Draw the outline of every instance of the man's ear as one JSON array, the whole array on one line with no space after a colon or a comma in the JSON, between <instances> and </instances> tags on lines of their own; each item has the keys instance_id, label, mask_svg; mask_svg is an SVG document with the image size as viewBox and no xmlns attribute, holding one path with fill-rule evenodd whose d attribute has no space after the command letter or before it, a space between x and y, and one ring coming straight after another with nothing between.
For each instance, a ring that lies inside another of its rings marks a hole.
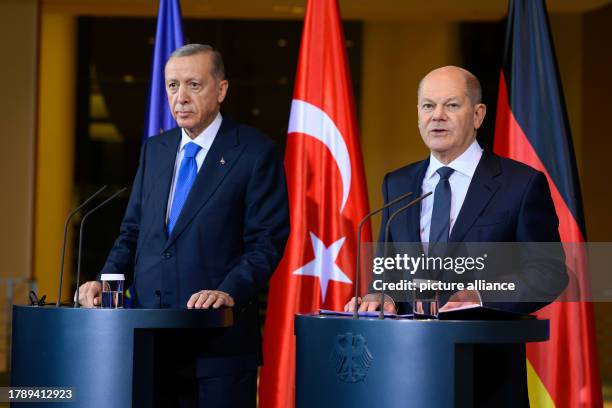
<instances>
[{"instance_id":1,"label":"man's ear","mask_svg":"<svg viewBox=\"0 0 612 408\"><path fill-rule=\"evenodd\" d=\"M227 94L229 83L227 80L220 80L218 86L218 103L221 104L224 100Z\"/></svg>"},{"instance_id":2,"label":"man's ear","mask_svg":"<svg viewBox=\"0 0 612 408\"><path fill-rule=\"evenodd\" d=\"M475 105L474 120L474 127L475 129L479 129L483 122L486 114L486 105L481 103Z\"/></svg>"}]
</instances>

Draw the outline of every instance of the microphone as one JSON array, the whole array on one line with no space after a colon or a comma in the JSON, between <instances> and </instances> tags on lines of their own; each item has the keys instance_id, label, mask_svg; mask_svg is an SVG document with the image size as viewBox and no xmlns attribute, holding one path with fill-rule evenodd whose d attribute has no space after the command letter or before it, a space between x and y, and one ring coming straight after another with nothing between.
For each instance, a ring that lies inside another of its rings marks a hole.
<instances>
[{"instance_id":1,"label":"microphone","mask_svg":"<svg viewBox=\"0 0 612 408\"><path fill-rule=\"evenodd\" d=\"M360 264L360 249L362 229L364 223L374 215L395 204L413 194L413 192L408 192L392 200L383 206L371 212L362 218L358 226L357 243L357 255L355 283L355 309L353 313L353 319L359 319L357 299L359 298L359 286Z\"/></svg>"},{"instance_id":2,"label":"microphone","mask_svg":"<svg viewBox=\"0 0 612 408\"><path fill-rule=\"evenodd\" d=\"M107 188L107 185L105 185L90 196L80 205L69 214L65 221L64 228L64 232L60 264L59 276L58 295L57 300L56 307L60 307L61 301L61 294L63 275L65 254L67 239L67 235L69 223L73 216L78 212L94 198Z\"/></svg>"},{"instance_id":3,"label":"microphone","mask_svg":"<svg viewBox=\"0 0 612 408\"><path fill-rule=\"evenodd\" d=\"M428 192L413 200L404 206L400 208L391 214L385 225L385 237L383 243L384 248L383 253L385 259L387 257L389 236L390 234L390 227L392 222L395 218L399 214L407 209L420 202L427 197L432 194L432 192ZM384 271L382 277L382 281L383 285L381 288L379 319L384 319Z\"/></svg>"},{"instance_id":4,"label":"microphone","mask_svg":"<svg viewBox=\"0 0 612 408\"><path fill-rule=\"evenodd\" d=\"M76 283L77 287L75 299L73 308L79 308L80 281L81 261L82 248L83 236L84 225L88 217L93 213L99 209L104 206L126 190L128 189L125 187L119 190L109 197L92 209L85 214L81 222L79 236L78 256L77 265L77 278Z\"/></svg>"}]
</instances>

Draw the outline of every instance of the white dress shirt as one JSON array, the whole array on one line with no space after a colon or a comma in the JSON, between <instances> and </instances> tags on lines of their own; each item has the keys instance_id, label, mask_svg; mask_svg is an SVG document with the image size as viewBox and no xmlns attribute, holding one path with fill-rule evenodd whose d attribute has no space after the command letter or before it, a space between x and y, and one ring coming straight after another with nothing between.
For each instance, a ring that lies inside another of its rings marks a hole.
<instances>
[{"instance_id":1,"label":"white dress shirt","mask_svg":"<svg viewBox=\"0 0 612 408\"><path fill-rule=\"evenodd\" d=\"M168 202L166 217L166 224L167 224L171 209L176 186L175 185L180 167L181 162L184 156L184 148L187 143L192 142L197 144L202 147L195 156L198 174L202 166L206 156L217 134L222 122L222 117L219 112L212 123L201 133L194 139L191 139L186 133L185 129L181 129L182 135L176 157L172 182Z\"/></svg>"},{"instance_id":2,"label":"white dress shirt","mask_svg":"<svg viewBox=\"0 0 612 408\"><path fill-rule=\"evenodd\" d=\"M451 190L450 226L449 233L450 234L465 199L471 181L484 150L479 146L478 142L475 140L461 155L446 166L454 170L449 179ZM435 197L435 189L440 178L437 170L445 165L439 161L431 153L429 165L422 183L422 192L426 193L431 191L433 194L424 199L421 203L420 224L420 232L421 242L429 242L430 229L431 219Z\"/></svg>"}]
</instances>

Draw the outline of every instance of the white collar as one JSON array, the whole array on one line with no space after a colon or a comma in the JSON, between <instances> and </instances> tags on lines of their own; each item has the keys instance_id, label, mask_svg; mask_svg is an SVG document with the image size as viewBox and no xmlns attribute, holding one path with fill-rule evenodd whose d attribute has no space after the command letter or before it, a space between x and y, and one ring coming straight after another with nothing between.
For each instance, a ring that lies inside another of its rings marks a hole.
<instances>
[{"instance_id":1,"label":"white collar","mask_svg":"<svg viewBox=\"0 0 612 408\"><path fill-rule=\"evenodd\" d=\"M209 150L216 136L221 125L222 119L220 111L215 118L208 127L203 130L196 138L192 139L188 136L186 131L183 127L181 130L182 135L179 148L179 152L183 150L184 147L187 143L192 142L198 144L202 149Z\"/></svg>"},{"instance_id":2,"label":"white collar","mask_svg":"<svg viewBox=\"0 0 612 408\"><path fill-rule=\"evenodd\" d=\"M447 165L445 165L438 160L433 154L430 154L430 162L425 177L426 180L433 176L440 167L449 167L457 172L472 178L474 173L482 155L483 150L475 139L472 144L458 157Z\"/></svg>"}]
</instances>

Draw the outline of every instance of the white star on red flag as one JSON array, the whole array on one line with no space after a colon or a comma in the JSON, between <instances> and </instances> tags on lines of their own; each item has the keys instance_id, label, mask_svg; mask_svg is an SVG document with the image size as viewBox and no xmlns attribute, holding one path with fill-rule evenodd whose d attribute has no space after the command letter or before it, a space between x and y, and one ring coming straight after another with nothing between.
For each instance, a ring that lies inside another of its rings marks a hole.
<instances>
[{"instance_id":1,"label":"white star on red flag","mask_svg":"<svg viewBox=\"0 0 612 408\"><path fill-rule=\"evenodd\" d=\"M339 252L345 240L345 237L340 238L328 247L312 232L310 232L311 242L313 247L315 258L293 272L294 275L318 277L320 282L322 298L322 303L325 302L327 288L329 281L334 281L352 284L351 280L335 262Z\"/></svg>"}]
</instances>

